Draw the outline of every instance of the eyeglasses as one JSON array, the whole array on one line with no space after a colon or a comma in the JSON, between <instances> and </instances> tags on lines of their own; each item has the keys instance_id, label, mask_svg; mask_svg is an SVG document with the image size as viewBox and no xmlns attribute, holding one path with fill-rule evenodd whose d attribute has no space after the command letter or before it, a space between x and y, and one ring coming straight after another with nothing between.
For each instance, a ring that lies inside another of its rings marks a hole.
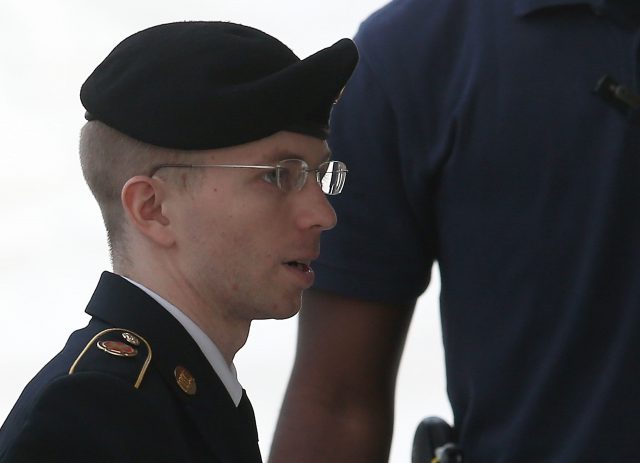
<instances>
[{"instance_id":1,"label":"eyeglasses","mask_svg":"<svg viewBox=\"0 0 640 463\"><path fill-rule=\"evenodd\" d=\"M343 188L348 170L342 161L325 161L315 169L311 169L303 159L287 159L279 162L275 166L259 165L219 164L162 164L153 167L150 176L154 175L159 170L163 168L238 168L267 170L263 178L267 181L276 184L278 188L284 192L300 191L305 184L309 173L315 173L316 180L325 194L330 195L339 195Z\"/></svg>"}]
</instances>

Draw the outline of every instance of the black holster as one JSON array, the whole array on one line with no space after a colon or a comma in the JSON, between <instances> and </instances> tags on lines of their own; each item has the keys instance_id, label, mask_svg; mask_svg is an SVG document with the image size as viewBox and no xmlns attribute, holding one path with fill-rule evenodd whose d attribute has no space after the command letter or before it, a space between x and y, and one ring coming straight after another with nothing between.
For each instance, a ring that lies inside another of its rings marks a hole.
<instances>
[{"instance_id":1,"label":"black holster","mask_svg":"<svg viewBox=\"0 0 640 463\"><path fill-rule=\"evenodd\" d=\"M421 421L416 430L414 437L412 452L412 463L463 463L463 456L462 451L455 442L456 441L455 430L445 421L438 417L427 417Z\"/></svg>"}]
</instances>

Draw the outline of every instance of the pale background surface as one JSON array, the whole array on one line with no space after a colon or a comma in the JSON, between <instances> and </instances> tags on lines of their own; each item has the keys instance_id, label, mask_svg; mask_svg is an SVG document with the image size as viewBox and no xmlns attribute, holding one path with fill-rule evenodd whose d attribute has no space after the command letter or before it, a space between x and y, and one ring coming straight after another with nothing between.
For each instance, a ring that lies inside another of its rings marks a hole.
<instances>
[{"instance_id":1,"label":"pale background surface","mask_svg":"<svg viewBox=\"0 0 640 463\"><path fill-rule=\"evenodd\" d=\"M81 0L56 0L50 1L0 0L0 136L2 151L0 174L0 323L2 347L0 353L0 423L4 419L27 381L61 348L71 330L86 325L87 317L83 311L101 271L110 268L100 213L82 179L77 154L78 131L84 120L78 93L83 80L119 41L136 31L160 23L182 20L227 20L254 26L276 36L303 58L343 37L352 37L360 21L385 0L325 0L317 3L298 0L235 0L183 1L115 0L100 2ZM415 426L425 414L438 414L450 419L451 413L446 399L437 300L439 285L437 273L429 291L420 301L410 332L399 378L395 430L391 463L408 463ZM278 412L293 359L297 325L296 317L289 320L255 322L246 347L235 358L240 380L249 393L256 412L263 455L266 461Z\"/></svg>"}]
</instances>

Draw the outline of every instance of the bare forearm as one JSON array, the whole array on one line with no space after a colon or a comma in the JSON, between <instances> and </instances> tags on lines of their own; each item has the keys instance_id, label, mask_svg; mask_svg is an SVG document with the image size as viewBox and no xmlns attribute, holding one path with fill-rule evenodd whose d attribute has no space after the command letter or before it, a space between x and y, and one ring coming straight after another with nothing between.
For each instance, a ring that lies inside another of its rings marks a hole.
<instances>
[{"instance_id":1,"label":"bare forearm","mask_svg":"<svg viewBox=\"0 0 640 463\"><path fill-rule=\"evenodd\" d=\"M328 407L321 401L305 398L298 392L296 397L288 394L280 416L268 463L288 463L292 462L307 463L386 463L388 459L393 427L393 412L392 407L379 404L375 407L362 408L357 405L332 406Z\"/></svg>"},{"instance_id":2,"label":"bare forearm","mask_svg":"<svg viewBox=\"0 0 640 463\"><path fill-rule=\"evenodd\" d=\"M306 293L303 310L300 315L298 346L293 370L272 446L269 463L387 463L392 435L395 382L397 370L414 305L399 305L391 306L351 299L314 290Z\"/></svg>"}]
</instances>

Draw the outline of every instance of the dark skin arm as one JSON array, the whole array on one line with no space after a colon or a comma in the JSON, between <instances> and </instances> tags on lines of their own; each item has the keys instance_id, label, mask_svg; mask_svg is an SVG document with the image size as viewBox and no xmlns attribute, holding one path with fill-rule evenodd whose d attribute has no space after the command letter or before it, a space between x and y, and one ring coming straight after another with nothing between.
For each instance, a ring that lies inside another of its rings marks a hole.
<instances>
[{"instance_id":1,"label":"dark skin arm","mask_svg":"<svg viewBox=\"0 0 640 463\"><path fill-rule=\"evenodd\" d=\"M327 463L387 463L393 429L394 395L398 367L415 304L389 305L353 299L317 290L306 291L299 319L298 343L295 362L271 448L269 463Z\"/></svg>"}]
</instances>

